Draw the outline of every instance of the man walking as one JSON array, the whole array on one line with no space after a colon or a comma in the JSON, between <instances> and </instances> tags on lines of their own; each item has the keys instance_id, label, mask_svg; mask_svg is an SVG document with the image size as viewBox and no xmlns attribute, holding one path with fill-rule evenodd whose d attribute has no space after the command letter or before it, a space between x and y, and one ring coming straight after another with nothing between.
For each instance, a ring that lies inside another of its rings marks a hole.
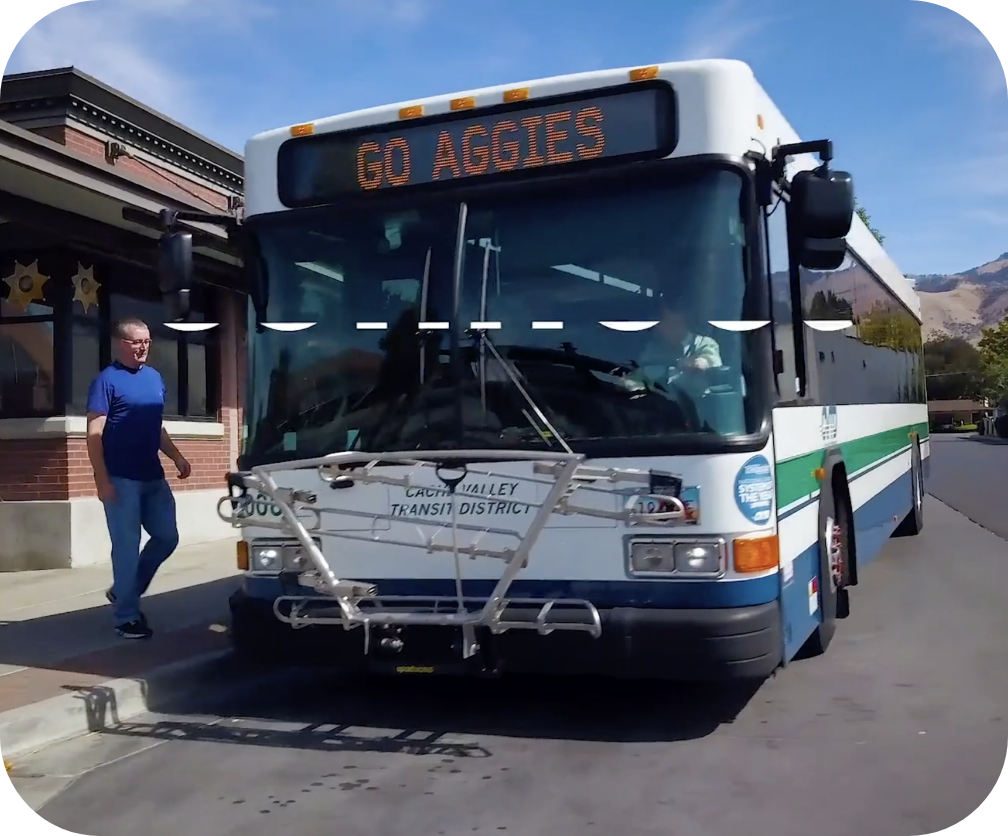
<instances>
[{"instance_id":1,"label":"man walking","mask_svg":"<svg viewBox=\"0 0 1008 836\"><path fill-rule=\"evenodd\" d=\"M113 586L107 592L118 634L125 638L147 639L153 634L140 608L140 597L145 593L161 564L173 553L178 543L175 501L158 455L161 451L173 461L182 480L189 477L191 468L162 425L166 386L159 372L146 364L151 346L149 327L141 320L129 317L114 324L112 334L114 361L91 382L87 403L87 447L99 497L103 504L112 547ZM149 541L140 552L141 527L148 532Z\"/></svg>"}]
</instances>

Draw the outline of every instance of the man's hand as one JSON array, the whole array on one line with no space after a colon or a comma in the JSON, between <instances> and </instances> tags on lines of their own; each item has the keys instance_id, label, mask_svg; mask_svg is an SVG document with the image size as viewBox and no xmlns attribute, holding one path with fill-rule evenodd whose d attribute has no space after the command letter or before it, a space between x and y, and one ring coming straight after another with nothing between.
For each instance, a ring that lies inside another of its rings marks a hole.
<instances>
[{"instance_id":1,"label":"man's hand","mask_svg":"<svg viewBox=\"0 0 1008 836\"><path fill-rule=\"evenodd\" d=\"M680 370L702 371L709 369L709 363L705 358L699 357L701 358L684 358L679 361L677 365Z\"/></svg>"},{"instance_id":2,"label":"man's hand","mask_svg":"<svg viewBox=\"0 0 1008 836\"><path fill-rule=\"evenodd\" d=\"M183 480L189 477L191 473L191 467L188 461L180 453L174 460L179 476L179 478Z\"/></svg>"},{"instance_id":3,"label":"man's hand","mask_svg":"<svg viewBox=\"0 0 1008 836\"><path fill-rule=\"evenodd\" d=\"M96 478L96 486L99 499L103 502L108 502L112 503L116 501L117 497L114 487L109 479L102 479Z\"/></svg>"}]
</instances>

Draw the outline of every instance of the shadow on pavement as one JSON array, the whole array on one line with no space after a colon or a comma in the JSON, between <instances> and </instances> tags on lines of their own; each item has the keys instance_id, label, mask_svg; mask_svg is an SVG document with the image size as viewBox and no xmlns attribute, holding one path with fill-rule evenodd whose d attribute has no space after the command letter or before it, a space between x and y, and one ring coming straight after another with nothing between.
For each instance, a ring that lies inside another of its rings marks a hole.
<instances>
[{"instance_id":1,"label":"shadow on pavement","mask_svg":"<svg viewBox=\"0 0 1008 836\"><path fill-rule=\"evenodd\" d=\"M119 672L123 656L149 657L154 662L181 639L172 632L207 624L215 620L223 623L228 616L228 599L239 583L238 577L229 577L180 589L148 596L143 599L143 608L155 633L154 638L146 642L125 642L114 633L111 609L108 605L14 622L0 624L0 665L57 670L115 677ZM169 656L178 657L180 648L172 647Z\"/></svg>"},{"instance_id":2,"label":"shadow on pavement","mask_svg":"<svg viewBox=\"0 0 1008 836\"><path fill-rule=\"evenodd\" d=\"M974 434L972 435L955 437L960 441L965 440L988 445L1008 445L1008 439L993 436Z\"/></svg>"},{"instance_id":3,"label":"shadow on pavement","mask_svg":"<svg viewBox=\"0 0 1008 836\"><path fill-rule=\"evenodd\" d=\"M208 695L166 701L151 709L171 718L129 722L107 730L105 734L161 739L228 742L250 746L305 750L395 752L453 757L486 757L482 744L470 738L492 736L608 742L669 742L702 738L734 720L759 690L760 683L713 685L679 685L656 682L626 682L599 679L503 677L497 680L397 678L349 679L327 671L294 670L274 673L269 680L251 685L244 696L228 698L224 704ZM214 716L210 723L187 718Z\"/></svg>"}]
</instances>

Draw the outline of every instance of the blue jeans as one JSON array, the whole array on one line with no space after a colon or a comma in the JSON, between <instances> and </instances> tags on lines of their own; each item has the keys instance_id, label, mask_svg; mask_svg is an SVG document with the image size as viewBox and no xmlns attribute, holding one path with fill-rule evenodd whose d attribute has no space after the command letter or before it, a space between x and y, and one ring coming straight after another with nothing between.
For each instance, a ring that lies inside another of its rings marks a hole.
<instances>
[{"instance_id":1,"label":"blue jeans","mask_svg":"<svg viewBox=\"0 0 1008 836\"><path fill-rule=\"evenodd\" d=\"M146 591L160 566L175 551L179 540L174 496L166 480L139 481L115 477L109 477L117 496L113 502L103 502L112 548L113 583L112 592L115 599L113 607L115 624L123 624L140 620L140 598ZM141 527L149 534L149 540L142 552L140 551Z\"/></svg>"}]
</instances>

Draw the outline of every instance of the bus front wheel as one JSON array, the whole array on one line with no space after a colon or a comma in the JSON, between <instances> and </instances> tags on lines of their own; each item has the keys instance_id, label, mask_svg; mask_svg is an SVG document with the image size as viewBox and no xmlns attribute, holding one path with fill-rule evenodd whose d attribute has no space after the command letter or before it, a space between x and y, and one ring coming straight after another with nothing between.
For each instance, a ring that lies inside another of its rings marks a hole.
<instances>
[{"instance_id":1,"label":"bus front wheel","mask_svg":"<svg viewBox=\"0 0 1008 836\"><path fill-rule=\"evenodd\" d=\"M844 483L833 478L843 473L841 469L830 469L828 479L824 480L820 495L818 537L820 559L818 577L820 621L803 648L803 655L816 656L825 653L831 643L836 632L836 621L849 616L849 599L848 586L851 573L851 551L850 547L851 517L846 491L836 490Z\"/></svg>"}]
</instances>

